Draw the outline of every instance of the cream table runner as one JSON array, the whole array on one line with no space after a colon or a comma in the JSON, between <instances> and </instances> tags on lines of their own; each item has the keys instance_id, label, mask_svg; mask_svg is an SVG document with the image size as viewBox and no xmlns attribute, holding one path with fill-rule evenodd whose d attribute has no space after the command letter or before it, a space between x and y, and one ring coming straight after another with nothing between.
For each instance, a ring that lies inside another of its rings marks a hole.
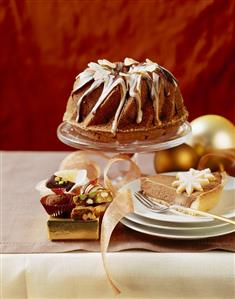
<instances>
[{"instance_id":1,"label":"cream table runner","mask_svg":"<svg viewBox=\"0 0 235 299\"><path fill-rule=\"evenodd\" d=\"M46 254L3 254L3 276L0 280L3 284L2 293L2 299L18 298L23 299L99 299L119 299L123 298L128 299L135 298L144 299L231 299L235 297L235 280L234 254L230 252L217 251L201 253L162 253L137 251L132 252L108 253L107 256L113 277L122 290L121 294L116 297L107 281L102 264L101 255L97 253L84 252L76 253Z\"/></svg>"}]
</instances>

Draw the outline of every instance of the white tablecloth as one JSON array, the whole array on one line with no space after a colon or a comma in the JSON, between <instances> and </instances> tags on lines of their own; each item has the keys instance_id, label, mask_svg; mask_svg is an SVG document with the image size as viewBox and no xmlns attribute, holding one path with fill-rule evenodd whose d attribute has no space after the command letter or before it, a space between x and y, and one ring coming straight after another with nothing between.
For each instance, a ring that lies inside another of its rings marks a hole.
<instances>
[{"instance_id":1,"label":"white tablecloth","mask_svg":"<svg viewBox=\"0 0 235 299\"><path fill-rule=\"evenodd\" d=\"M214 299L218 298L225 299L235 298L235 261L233 253L223 252L193 253L163 253L141 252L108 253L109 267L115 280L123 292L117 297L124 298L131 298L188 299ZM65 299L76 298L116 298L107 280L103 268L100 253L89 253L78 253L56 254L8 254L2 255L2 298L23 298L44 299L61 298Z\"/></svg>"}]
</instances>

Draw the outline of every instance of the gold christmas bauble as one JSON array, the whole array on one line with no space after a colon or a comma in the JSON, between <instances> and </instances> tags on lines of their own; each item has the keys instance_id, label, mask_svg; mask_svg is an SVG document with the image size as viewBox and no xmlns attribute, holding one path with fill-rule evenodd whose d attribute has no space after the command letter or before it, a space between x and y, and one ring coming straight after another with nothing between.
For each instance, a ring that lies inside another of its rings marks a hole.
<instances>
[{"instance_id":1,"label":"gold christmas bauble","mask_svg":"<svg viewBox=\"0 0 235 299\"><path fill-rule=\"evenodd\" d=\"M235 148L233 149L229 149L219 150L213 151L201 157L198 164L198 169L202 169L209 168L213 171L221 171L225 170L229 175L234 176L235 176Z\"/></svg>"},{"instance_id":2,"label":"gold christmas bauble","mask_svg":"<svg viewBox=\"0 0 235 299\"><path fill-rule=\"evenodd\" d=\"M156 152L154 158L154 166L155 170L157 173L168 172L172 171L172 160L170 155L170 151L168 150L163 150Z\"/></svg>"},{"instance_id":3,"label":"gold christmas bauble","mask_svg":"<svg viewBox=\"0 0 235 299\"><path fill-rule=\"evenodd\" d=\"M170 149L159 151L155 153L154 162L155 171L158 173L176 171L186 171L190 168L196 168L197 166L198 160L199 158L195 150L190 146L186 144L183 144L176 147Z\"/></svg>"},{"instance_id":4,"label":"gold christmas bauble","mask_svg":"<svg viewBox=\"0 0 235 299\"><path fill-rule=\"evenodd\" d=\"M192 136L187 142L187 144L191 145L195 150L199 156L201 156L211 151L220 149L233 148L235 147L235 128L234 124L227 119L221 116L217 115L205 115L195 119L191 122L192 130Z\"/></svg>"}]
</instances>

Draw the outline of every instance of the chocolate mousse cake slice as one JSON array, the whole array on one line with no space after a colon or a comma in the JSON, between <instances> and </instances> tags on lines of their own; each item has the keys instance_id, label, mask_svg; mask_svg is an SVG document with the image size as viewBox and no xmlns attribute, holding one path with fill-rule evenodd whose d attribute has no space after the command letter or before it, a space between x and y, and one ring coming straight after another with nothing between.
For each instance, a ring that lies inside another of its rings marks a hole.
<instances>
[{"instance_id":1,"label":"chocolate mousse cake slice","mask_svg":"<svg viewBox=\"0 0 235 299\"><path fill-rule=\"evenodd\" d=\"M164 204L171 205L175 204L194 209L203 211L207 211L211 209L218 203L224 183L225 179L225 173L221 173L217 172L211 173L207 170L206 171L210 178L211 179L206 178L205 170L201 171L193 170L192 169L188 172L181 173L181 178L180 173L175 176L171 175L162 175L158 174L154 176L150 177L145 177L141 179L141 189L144 194L150 197L154 201ZM184 178L182 180L182 173Z\"/></svg>"}]
</instances>

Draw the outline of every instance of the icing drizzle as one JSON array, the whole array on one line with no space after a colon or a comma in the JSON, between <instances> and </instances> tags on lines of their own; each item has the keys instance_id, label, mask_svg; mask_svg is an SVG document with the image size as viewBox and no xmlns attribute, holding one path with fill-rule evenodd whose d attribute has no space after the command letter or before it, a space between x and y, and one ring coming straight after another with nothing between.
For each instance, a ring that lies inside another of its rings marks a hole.
<instances>
[{"instance_id":1,"label":"icing drizzle","mask_svg":"<svg viewBox=\"0 0 235 299\"><path fill-rule=\"evenodd\" d=\"M98 63L90 62L85 70L77 76L73 87L72 96L89 82L93 81L89 88L87 89L79 99L77 103L77 114L76 121L80 122L80 109L83 99L101 85L103 84L103 90L95 105L85 119L84 124L88 125L90 120L97 110L116 86L120 86L121 94L120 102L114 117L111 130L114 135L117 130L118 120L127 99L127 91L129 91L129 96L135 99L137 106L137 110L136 123L141 123L143 116L141 104L141 80L145 79L149 89L155 113L155 120L160 122L159 115L160 79L160 77L156 70L160 71L166 79L172 81L176 87L177 85L177 81L169 71L148 59L142 63L130 58L125 58L124 63L113 63L105 59L98 60ZM128 69L125 71L122 69Z\"/></svg>"}]
</instances>

